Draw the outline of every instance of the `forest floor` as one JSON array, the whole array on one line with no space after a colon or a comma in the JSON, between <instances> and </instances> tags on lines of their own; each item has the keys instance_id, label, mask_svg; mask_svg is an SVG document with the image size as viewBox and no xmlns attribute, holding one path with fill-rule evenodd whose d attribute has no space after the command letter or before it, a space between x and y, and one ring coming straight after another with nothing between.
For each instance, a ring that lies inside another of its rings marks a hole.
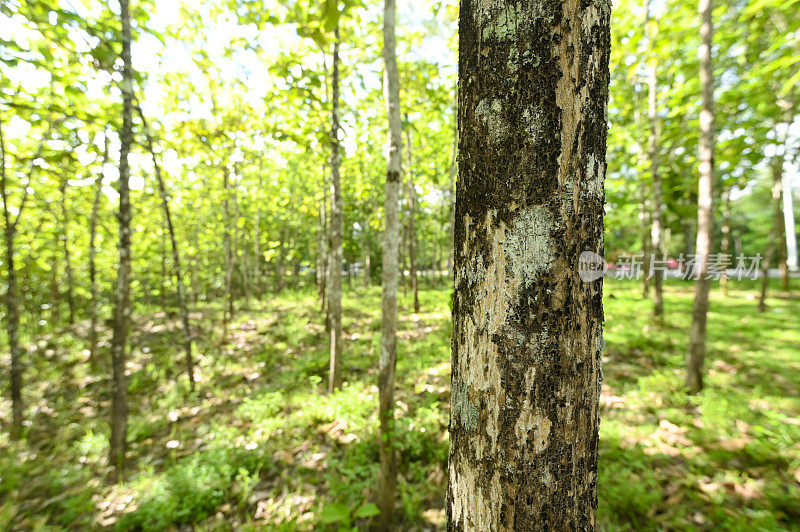
<instances>
[{"instance_id":1,"label":"forest floor","mask_svg":"<svg viewBox=\"0 0 800 532\"><path fill-rule=\"evenodd\" d=\"M286 292L265 302L241 303L226 341L222 343L218 308L202 305L192 316L197 329L198 392L188 392L182 365L177 319L160 313L138 317L131 340L129 454L125 483L112 485L106 464L109 399L106 366L90 371L82 328L37 338L26 352L27 443L13 444L0 433L0 530L118 529L123 530L295 530L364 528L376 509L370 503L377 477L377 363L380 323L380 288L346 290L344 304L345 388L331 396L325 393L328 361L326 336L312 292ZM709 529L800 529L800 298L772 297L767 313L756 313L755 290L735 286L725 301L714 290L709 317L706 391L692 398L681 391L692 297L690 285L673 280L666 285L666 323L657 326L637 283L606 281L606 331L599 476L599 527L604 530ZM444 502L448 448L450 289L428 288L420 293L422 313L413 314L401 293L397 377L397 438L401 460L397 513L401 530L442 530L445 521ZM0 421L9 421L9 400L0 398Z\"/></svg>"}]
</instances>

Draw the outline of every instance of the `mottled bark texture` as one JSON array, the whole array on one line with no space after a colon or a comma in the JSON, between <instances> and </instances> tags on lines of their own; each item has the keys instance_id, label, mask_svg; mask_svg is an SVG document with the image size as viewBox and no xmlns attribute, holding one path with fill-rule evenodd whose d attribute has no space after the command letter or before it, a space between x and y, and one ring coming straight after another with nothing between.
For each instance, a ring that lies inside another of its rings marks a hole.
<instances>
[{"instance_id":1,"label":"mottled bark texture","mask_svg":"<svg viewBox=\"0 0 800 532\"><path fill-rule=\"evenodd\" d=\"M126 344L130 318L131 236L130 230L131 220L131 211L129 181L130 173L128 158L132 142L133 86L133 77L131 55L131 25L128 0L120 0L120 14L122 30L122 48L121 57L123 65L122 80L123 113L120 134L120 154L118 187L119 199L119 241L118 246L119 260L115 293L115 310L111 349L112 353L112 417L109 456L109 464L114 467L115 480L122 481L124 472L124 462L127 440L127 381L125 373Z\"/></svg>"},{"instance_id":2,"label":"mottled bark texture","mask_svg":"<svg viewBox=\"0 0 800 532\"><path fill-rule=\"evenodd\" d=\"M335 40L333 49L332 72L331 129L330 133L331 153L331 228L330 237L332 266L329 273L330 283L329 300L331 324L330 331L330 346L329 393L342 387L342 274L343 240L343 203L340 177L339 110L339 31L337 26L335 30Z\"/></svg>"},{"instance_id":3,"label":"mottled bark texture","mask_svg":"<svg viewBox=\"0 0 800 532\"><path fill-rule=\"evenodd\" d=\"M396 356L397 306L399 231L399 211L398 204L401 176L402 144L402 129L400 111L400 97L399 74L396 57L396 5L395 0L385 0L384 9L383 43L384 73L384 98L387 106L389 143L387 157L387 170L385 186L385 227L383 236L382 279L382 321L379 363L379 418L380 422L379 449L380 470L378 492L378 506L381 512L380 523L383 530L391 529L396 485L397 469L394 447L394 395Z\"/></svg>"},{"instance_id":4,"label":"mottled bark texture","mask_svg":"<svg viewBox=\"0 0 800 532\"><path fill-rule=\"evenodd\" d=\"M712 0L699 0L699 11L701 20L700 31L701 42L698 53L699 59L699 74L702 92L702 106L700 114L699 169L698 194L698 212L695 271L696 275L689 348L686 361L687 369L686 385L690 393L697 393L703 388L703 370L706 347L706 330L710 283L708 276L708 258L712 248L713 224L713 192L715 137L713 89L714 85L711 51L713 41Z\"/></svg>"},{"instance_id":5,"label":"mottled bark texture","mask_svg":"<svg viewBox=\"0 0 800 532\"><path fill-rule=\"evenodd\" d=\"M181 314L181 319L184 336L184 344L186 371L190 389L194 391L194 367L192 349L192 336L190 324L186 290L181 266L180 255L169 205L169 198L154 147L153 139L146 119L141 107L137 105L137 111L141 119L146 138L147 148L151 155L165 222L169 236L177 288L178 301Z\"/></svg>"},{"instance_id":6,"label":"mottled bark texture","mask_svg":"<svg viewBox=\"0 0 800 532\"><path fill-rule=\"evenodd\" d=\"M593 529L595 525L597 452L603 339L602 280L582 282L577 261L583 250L603 255L603 217L610 34L610 5L607 1L462 0L460 14L459 101L459 174L456 199L454 306L448 505L449 530L504 530Z\"/></svg>"},{"instance_id":7,"label":"mottled bark texture","mask_svg":"<svg viewBox=\"0 0 800 532\"><path fill-rule=\"evenodd\" d=\"M449 235L448 266L448 273L452 273L454 258L454 239L455 217L455 186L456 176L458 172L457 153L457 145L458 139L456 134L454 141L449 172L448 202L449 214L449 225L448 229Z\"/></svg>"}]
</instances>

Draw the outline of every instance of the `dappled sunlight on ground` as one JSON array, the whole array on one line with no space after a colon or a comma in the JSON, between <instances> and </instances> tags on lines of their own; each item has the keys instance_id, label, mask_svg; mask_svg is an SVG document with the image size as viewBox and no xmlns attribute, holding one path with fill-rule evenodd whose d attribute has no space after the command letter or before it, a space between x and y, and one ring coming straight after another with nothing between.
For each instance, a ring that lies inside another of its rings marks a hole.
<instances>
[{"instance_id":1,"label":"dappled sunlight on ground","mask_svg":"<svg viewBox=\"0 0 800 532\"><path fill-rule=\"evenodd\" d=\"M188 392L176 316L154 315L137 320L131 345L129 459L125 483L110 486L106 465L108 418L107 363L90 370L82 336L68 332L41 339L29 350L28 447L12 445L0 435L0 528L34 529L45 523L55 527L116 527L122 530L161 528L198 521L205 527L313 529L369 524L377 475L377 358L380 330L380 289L375 287L344 294L345 387L332 395L327 394L328 341L314 294L285 292L278 300L250 303L236 315L223 342L218 309L208 304L192 313L196 332L197 392ZM668 283L665 324L659 326L649 317L650 303L641 299L639 285L611 281L607 288L605 378L600 400L602 410L598 515L601 529L740 528L785 529L800 521L800 322L800 299L772 299L770 311L758 315L745 290L733 290L729 300L712 297L706 391L693 398L682 393L683 362L691 305L690 284ZM396 420L400 466L398 513L406 530L443 529L447 461L450 371L450 292L443 288L420 292L422 313L411 313L410 298L400 298ZM8 401L0 400L0 417L8 419Z\"/></svg>"}]
</instances>

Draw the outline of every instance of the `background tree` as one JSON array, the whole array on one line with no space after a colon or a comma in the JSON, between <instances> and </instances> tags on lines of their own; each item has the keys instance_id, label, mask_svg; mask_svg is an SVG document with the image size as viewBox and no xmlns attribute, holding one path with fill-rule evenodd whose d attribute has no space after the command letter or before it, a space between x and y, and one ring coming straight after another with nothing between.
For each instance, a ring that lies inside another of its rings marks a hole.
<instances>
[{"instance_id":1,"label":"background tree","mask_svg":"<svg viewBox=\"0 0 800 532\"><path fill-rule=\"evenodd\" d=\"M701 46L698 51L703 105L700 117L699 170L698 193L697 238L694 269L695 281L695 290L689 346L687 357L687 378L686 383L691 393L696 393L703 388L703 370L706 347L706 333L710 279L708 275L709 257L712 247L713 219L713 193L715 137L714 114L714 81L712 59L713 31L713 12L711 0L699 0Z\"/></svg>"},{"instance_id":2,"label":"background tree","mask_svg":"<svg viewBox=\"0 0 800 532\"><path fill-rule=\"evenodd\" d=\"M382 318L379 369L379 415L380 425L379 448L380 470L378 493L378 506L381 512L381 527L389 530L393 521L394 497L397 479L397 467L395 454L394 393L397 352L397 293L398 271L399 221L398 203L401 177L402 143L402 126L401 121L399 75L396 56L396 4L394 0L385 0L383 18L384 91L388 118L388 141L389 145L386 166L385 193L382 278Z\"/></svg>"}]
</instances>

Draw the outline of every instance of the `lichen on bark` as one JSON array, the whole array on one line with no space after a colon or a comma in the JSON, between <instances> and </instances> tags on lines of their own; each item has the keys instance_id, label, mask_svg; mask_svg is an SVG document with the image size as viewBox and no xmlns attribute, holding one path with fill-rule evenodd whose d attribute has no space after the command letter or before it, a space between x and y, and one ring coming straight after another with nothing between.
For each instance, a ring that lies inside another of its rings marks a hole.
<instances>
[{"instance_id":1,"label":"lichen on bark","mask_svg":"<svg viewBox=\"0 0 800 532\"><path fill-rule=\"evenodd\" d=\"M582 250L602 254L610 9L607 2L535 0L514 1L462 0L460 14L459 105L459 172L455 218L452 383L448 504L450 530L508 530L538 528L593 529L596 500L598 405L601 381L602 321L602 281L581 282L576 262Z\"/></svg>"}]
</instances>

